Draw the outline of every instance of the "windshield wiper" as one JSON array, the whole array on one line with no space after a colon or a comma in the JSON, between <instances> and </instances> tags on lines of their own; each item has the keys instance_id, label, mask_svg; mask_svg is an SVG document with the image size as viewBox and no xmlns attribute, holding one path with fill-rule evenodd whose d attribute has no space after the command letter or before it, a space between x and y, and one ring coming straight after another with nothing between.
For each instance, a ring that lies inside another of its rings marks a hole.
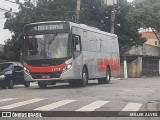
<instances>
[{"instance_id":1,"label":"windshield wiper","mask_svg":"<svg viewBox=\"0 0 160 120\"><path fill-rule=\"evenodd\" d=\"M55 39L58 34L58 32L56 32L50 40L49 38L48 45L48 50L46 52L46 40L45 43L45 51L44 58L46 59L50 58L50 54L52 54L48 51L49 49L49 45L52 44L52 43ZM48 36L50 36L49 34Z\"/></svg>"},{"instance_id":2,"label":"windshield wiper","mask_svg":"<svg viewBox=\"0 0 160 120\"><path fill-rule=\"evenodd\" d=\"M58 33L57 31L51 39L50 39L48 44L51 44L56 37Z\"/></svg>"}]
</instances>

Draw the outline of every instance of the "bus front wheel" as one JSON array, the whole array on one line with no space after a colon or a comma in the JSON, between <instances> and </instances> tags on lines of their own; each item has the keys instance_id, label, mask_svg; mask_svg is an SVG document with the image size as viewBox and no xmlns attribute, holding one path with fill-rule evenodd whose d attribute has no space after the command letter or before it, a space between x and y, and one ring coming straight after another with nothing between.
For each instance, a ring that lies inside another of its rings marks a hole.
<instances>
[{"instance_id":1,"label":"bus front wheel","mask_svg":"<svg viewBox=\"0 0 160 120\"><path fill-rule=\"evenodd\" d=\"M48 85L44 82L38 82L39 87L42 88L46 88L47 86Z\"/></svg>"},{"instance_id":2,"label":"bus front wheel","mask_svg":"<svg viewBox=\"0 0 160 120\"><path fill-rule=\"evenodd\" d=\"M88 83L88 73L86 68L84 67L82 71L82 79L80 81L79 85L83 87L87 87L86 86Z\"/></svg>"},{"instance_id":3,"label":"bus front wheel","mask_svg":"<svg viewBox=\"0 0 160 120\"><path fill-rule=\"evenodd\" d=\"M24 85L26 87L30 87L30 82L25 82Z\"/></svg>"}]
</instances>

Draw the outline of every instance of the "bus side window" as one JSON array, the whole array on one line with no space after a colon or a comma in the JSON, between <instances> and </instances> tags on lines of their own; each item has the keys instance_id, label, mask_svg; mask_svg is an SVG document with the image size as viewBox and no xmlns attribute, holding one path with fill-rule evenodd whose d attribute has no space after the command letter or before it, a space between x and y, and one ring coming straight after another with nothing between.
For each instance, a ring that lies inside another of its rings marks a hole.
<instances>
[{"instance_id":1,"label":"bus side window","mask_svg":"<svg viewBox=\"0 0 160 120\"><path fill-rule=\"evenodd\" d=\"M74 52L75 51L81 51L81 43L80 36L76 35L73 35L72 38L72 43Z\"/></svg>"}]
</instances>

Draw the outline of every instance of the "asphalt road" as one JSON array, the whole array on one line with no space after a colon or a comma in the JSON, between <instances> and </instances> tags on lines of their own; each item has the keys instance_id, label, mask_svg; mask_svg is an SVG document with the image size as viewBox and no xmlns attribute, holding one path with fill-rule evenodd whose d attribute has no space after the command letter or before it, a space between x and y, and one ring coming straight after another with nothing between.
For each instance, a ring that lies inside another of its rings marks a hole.
<instances>
[{"instance_id":1,"label":"asphalt road","mask_svg":"<svg viewBox=\"0 0 160 120\"><path fill-rule=\"evenodd\" d=\"M84 88L82 87L72 87L68 85L70 84L64 83L58 84L53 86L49 86L45 89L40 89L37 84L33 83L30 88L26 88L21 85L17 85L14 89L10 89L0 90L0 111L57 111L61 112L68 111L120 111L118 112L125 111L160 111L160 77L150 77L148 78L142 78L122 79L118 79L112 80L110 84L105 84L101 85L97 84L97 81L90 81L88 86ZM25 118L27 120L40 120L38 119L45 120L75 120L73 119L80 120L120 120L129 120L127 119L136 120L160 120L160 118L156 117L116 117L66 117L57 117L51 118ZM3 120L7 119L12 120L20 120L24 118L0 118Z\"/></svg>"}]
</instances>

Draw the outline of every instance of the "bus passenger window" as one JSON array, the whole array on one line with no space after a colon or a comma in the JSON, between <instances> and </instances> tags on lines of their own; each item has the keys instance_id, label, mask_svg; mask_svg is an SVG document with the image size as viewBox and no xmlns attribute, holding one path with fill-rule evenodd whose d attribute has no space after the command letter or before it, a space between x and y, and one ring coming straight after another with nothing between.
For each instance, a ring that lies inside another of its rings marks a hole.
<instances>
[{"instance_id":1,"label":"bus passenger window","mask_svg":"<svg viewBox=\"0 0 160 120\"><path fill-rule=\"evenodd\" d=\"M74 51L81 51L80 37L80 36L73 35L73 37L72 42Z\"/></svg>"}]
</instances>

